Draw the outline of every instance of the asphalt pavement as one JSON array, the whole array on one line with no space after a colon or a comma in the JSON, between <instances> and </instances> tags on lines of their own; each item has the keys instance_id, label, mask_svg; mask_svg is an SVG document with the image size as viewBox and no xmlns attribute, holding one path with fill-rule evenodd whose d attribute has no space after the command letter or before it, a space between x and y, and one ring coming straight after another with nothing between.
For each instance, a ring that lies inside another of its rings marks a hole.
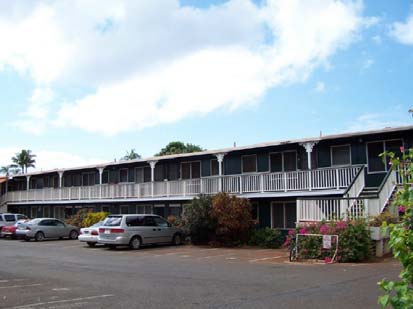
<instances>
[{"instance_id":1,"label":"asphalt pavement","mask_svg":"<svg viewBox=\"0 0 413 309\"><path fill-rule=\"evenodd\" d=\"M60 241L26 242L0 239L0 308L197 308L378 308L377 299L380 292L376 283L383 278L396 278L400 268L398 262L390 258L371 263L351 264L341 264L291 263L286 259L287 253L282 250L230 249L184 246L175 247L169 246L148 247L135 251L125 249L89 248L77 241L64 240Z\"/></svg>"}]
</instances>

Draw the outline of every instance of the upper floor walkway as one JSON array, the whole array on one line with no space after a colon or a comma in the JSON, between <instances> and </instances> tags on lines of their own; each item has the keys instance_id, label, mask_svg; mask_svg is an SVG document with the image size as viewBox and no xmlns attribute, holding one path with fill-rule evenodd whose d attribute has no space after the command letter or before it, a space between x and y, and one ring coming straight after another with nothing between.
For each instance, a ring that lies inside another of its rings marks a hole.
<instances>
[{"instance_id":1,"label":"upper floor walkway","mask_svg":"<svg viewBox=\"0 0 413 309\"><path fill-rule=\"evenodd\" d=\"M307 195L311 192L325 192L341 194L349 187L362 168L361 166L347 166L335 168L325 168L303 171L254 173L235 175L205 177L194 179L167 181L158 181L139 183L97 184L99 185L35 189L8 192L2 196L2 203L12 204L17 203L37 203L60 202L118 200L118 199L129 200L187 199L204 194L215 194L219 192L224 192L245 196L256 194L263 197L270 196Z\"/></svg>"}]
</instances>

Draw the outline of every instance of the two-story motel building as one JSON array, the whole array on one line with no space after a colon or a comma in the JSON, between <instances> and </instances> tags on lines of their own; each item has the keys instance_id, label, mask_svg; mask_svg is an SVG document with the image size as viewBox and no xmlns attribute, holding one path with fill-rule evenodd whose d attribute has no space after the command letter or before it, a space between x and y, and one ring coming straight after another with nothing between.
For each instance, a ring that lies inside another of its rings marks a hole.
<instances>
[{"instance_id":1,"label":"two-story motel building","mask_svg":"<svg viewBox=\"0 0 413 309\"><path fill-rule=\"evenodd\" d=\"M154 213L164 216L181 214L183 205L201 194L213 194L222 191L248 198L253 206L253 213L262 226L285 229L294 227L297 221L317 221L339 215L343 216L350 211L361 211L354 206L362 204L366 214L378 214L383 210L394 190L397 177L378 155L385 151L400 152L400 147L413 148L413 126L380 129L378 130L323 136L319 137L263 143L249 146L204 151L195 153L173 155L71 168L21 174L0 180L0 212L5 211L22 213L32 217L50 217L64 218L83 208L89 208L95 211L106 211L113 214L142 213Z\"/></svg>"}]
</instances>

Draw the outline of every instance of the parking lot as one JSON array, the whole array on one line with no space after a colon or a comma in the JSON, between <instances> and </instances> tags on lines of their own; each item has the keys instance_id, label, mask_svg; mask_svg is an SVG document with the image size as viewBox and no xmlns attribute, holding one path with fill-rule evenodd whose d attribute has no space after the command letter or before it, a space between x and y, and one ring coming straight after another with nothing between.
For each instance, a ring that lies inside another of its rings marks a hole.
<instances>
[{"instance_id":1,"label":"parking lot","mask_svg":"<svg viewBox=\"0 0 413 309\"><path fill-rule=\"evenodd\" d=\"M377 308L376 301L379 292L376 284L382 277L395 278L399 270L399 263L389 258L374 263L325 265L312 263L289 263L286 250L194 247L190 246L153 246L134 251L125 249L89 248L77 241L61 241L25 242L0 239L0 308L7 308L138 308L142 307L149 308L273 308L277 307L294 308L301 306L308 308L328 308L333 306L337 308Z\"/></svg>"}]
</instances>

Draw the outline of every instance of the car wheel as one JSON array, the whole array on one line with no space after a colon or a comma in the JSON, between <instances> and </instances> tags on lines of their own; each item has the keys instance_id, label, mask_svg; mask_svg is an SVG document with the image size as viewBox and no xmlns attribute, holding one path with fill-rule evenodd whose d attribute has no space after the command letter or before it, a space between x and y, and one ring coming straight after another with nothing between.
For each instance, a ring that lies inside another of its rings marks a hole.
<instances>
[{"instance_id":1,"label":"car wheel","mask_svg":"<svg viewBox=\"0 0 413 309\"><path fill-rule=\"evenodd\" d=\"M173 238L172 243L177 246L181 245L182 243L182 236L179 234L175 234Z\"/></svg>"},{"instance_id":2,"label":"car wheel","mask_svg":"<svg viewBox=\"0 0 413 309\"><path fill-rule=\"evenodd\" d=\"M78 237L78 232L76 230L72 230L69 235L69 238L72 240L76 240Z\"/></svg>"},{"instance_id":3,"label":"car wheel","mask_svg":"<svg viewBox=\"0 0 413 309\"><path fill-rule=\"evenodd\" d=\"M44 233L42 232L37 232L35 235L35 241L43 241L45 237Z\"/></svg>"},{"instance_id":4,"label":"car wheel","mask_svg":"<svg viewBox=\"0 0 413 309\"><path fill-rule=\"evenodd\" d=\"M87 242L87 245L92 248L95 247L96 243L92 242Z\"/></svg>"},{"instance_id":5,"label":"car wheel","mask_svg":"<svg viewBox=\"0 0 413 309\"><path fill-rule=\"evenodd\" d=\"M130 249L135 250L139 249L141 246L142 241L141 241L140 237L136 236L135 236L130 240L129 247Z\"/></svg>"}]
</instances>

